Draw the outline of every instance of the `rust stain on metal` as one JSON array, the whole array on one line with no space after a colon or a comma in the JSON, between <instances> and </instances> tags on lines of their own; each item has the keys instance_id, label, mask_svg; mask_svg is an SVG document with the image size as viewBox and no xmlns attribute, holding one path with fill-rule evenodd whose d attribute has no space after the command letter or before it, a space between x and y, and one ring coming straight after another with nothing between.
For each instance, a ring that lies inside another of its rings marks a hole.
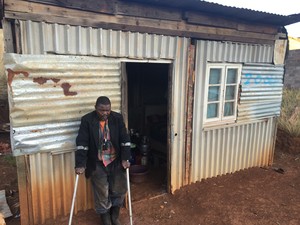
<instances>
[{"instance_id":1,"label":"rust stain on metal","mask_svg":"<svg viewBox=\"0 0 300 225\"><path fill-rule=\"evenodd\" d=\"M37 130L32 130L29 132L36 133L41 132L46 129L35 129Z\"/></svg>"},{"instance_id":2,"label":"rust stain on metal","mask_svg":"<svg viewBox=\"0 0 300 225\"><path fill-rule=\"evenodd\" d=\"M50 80L56 84L58 84L60 80L61 79L56 78L52 78L38 77L39 78L35 78L34 77L33 82L40 84L38 85L42 85L46 83ZM71 85L69 83L65 82L60 85L63 90L65 96L72 96L77 95L77 92L71 91L70 92ZM55 84L54 87L56 86Z\"/></svg>"},{"instance_id":3,"label":"rust stain on metal","mask_svg":"<svg viewBox=\"0 0 300 225\"><path fill-rule=\"evenodd\" d=\"M14 71L11 69L7 69L8 75L8 84L10 87L11 89L11 85L15 75L23 74L23 76L28 77L29 75L29 73L25 71Z\"/></svg>"},{"instance_id":4,"label":"rust stain on metal","mask_svg":"<svg viewBox=\"0 0 300 225\"><path fill-rule=\"evenodd\" d=\"M49 80L51 80L55 83L57 83L61 80L57 78L51 78L37 77L39 78L35 78L34 77L33 82L37 83L41 85L45 83Z\"/></svg>"},{"instance_id":5,"label":"rust stain on metal","mask_svg":"<svg viewBox=\"0 0 300 225\"><path fill-rule=\"evenodd\" d=\"M33 82L37 83L41 85L45 83L49 80L48 78L38 77L39 78L35 78L34 77Z\"/></svg>"},{"instance_id":6,"label":"rust stain on metal","mask_svg":"<svg viewBox=\"0 0 300 225\"><path fill-rule=\"evenodd\" d=\"M64 95L67 96L72 96L77 95L77 92L72 92L70 91L71 85L68 83L64 83L62 84L61 85L62 89L63 87Z\"/></svg>"},{"instance_id":7,"label":"rust stain on metal","mask_svg":"<svg viewBox=\"0 0 300 225\"><path fill-rule=\"evenodd\" d=\"M61 79L55 78L50 78L54 83L58 83L60 80Z\"/></svg>"}]
</instances>

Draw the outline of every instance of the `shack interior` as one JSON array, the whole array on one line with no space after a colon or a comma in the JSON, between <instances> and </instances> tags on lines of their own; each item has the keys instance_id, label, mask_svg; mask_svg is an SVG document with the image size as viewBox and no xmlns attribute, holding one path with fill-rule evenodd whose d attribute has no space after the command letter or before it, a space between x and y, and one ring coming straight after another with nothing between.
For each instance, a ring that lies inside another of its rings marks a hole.
<instances>
[{"instance_id":1,"label":"shack interior","mask_svg":"<svg viewBox=\"0 0 300 225\"><path fill-rule=\"evenodd\" d=\"M167 142L168 126L168 90L169 64L157 63L126 63L126 67L128 90L128 126L131 138L131 151L132 153L130 174L131 174L132 201L137 201L150 198L167 192L167 166L168 146Z\"/></svg>"}]
</instances>

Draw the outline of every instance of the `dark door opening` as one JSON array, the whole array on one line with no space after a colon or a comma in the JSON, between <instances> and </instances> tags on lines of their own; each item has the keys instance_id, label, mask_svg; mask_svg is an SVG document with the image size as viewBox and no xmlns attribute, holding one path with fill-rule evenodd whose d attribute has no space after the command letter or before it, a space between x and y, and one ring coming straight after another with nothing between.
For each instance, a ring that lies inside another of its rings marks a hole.
<instances>
[{"instance_id":1,"label":"dark door opening","mask_svg":"<svg viewBox=\"0 0 300 225\"><path fill-rule=\"evenodd\" d=\"M169 64L141 63L126 63L127 82L128 120L128 127L130 132L132 145L132 160L131 175L132 201L138 201L146 198L150 198L167 192L168 166L168 117L169 113L168 106L168 94ZM141 172L140 175L134 172Z\"/></svg>"}]
</instances>

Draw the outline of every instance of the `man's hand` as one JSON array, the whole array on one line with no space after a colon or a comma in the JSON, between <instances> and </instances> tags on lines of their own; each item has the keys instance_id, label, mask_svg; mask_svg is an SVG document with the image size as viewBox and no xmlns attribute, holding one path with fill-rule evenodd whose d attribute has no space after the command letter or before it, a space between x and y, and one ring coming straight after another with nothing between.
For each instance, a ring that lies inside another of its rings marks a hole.
<instances>
[{"instance_id":1,"label":"man's hand","mask_svg":"<svg viewBox=\"0 0 300 225\"><path fill-rule=\"evenodd\" d=\"M85 172L85 168L83 167L78 167L80 168L75 168L75 173L81 175L79 174L83 174Z\"/></svg>"},{"instance_id":2,"label":"man's hand","mask_svg":"<svg viewBox=\"0 0 300 225\"><path fill-rule=\"evenodd\" d=\"M130 166L130 162L128 160L126 161L127 160L122 160L122 165L124 169L131 167Z\"/></svg>"}]
</instances>

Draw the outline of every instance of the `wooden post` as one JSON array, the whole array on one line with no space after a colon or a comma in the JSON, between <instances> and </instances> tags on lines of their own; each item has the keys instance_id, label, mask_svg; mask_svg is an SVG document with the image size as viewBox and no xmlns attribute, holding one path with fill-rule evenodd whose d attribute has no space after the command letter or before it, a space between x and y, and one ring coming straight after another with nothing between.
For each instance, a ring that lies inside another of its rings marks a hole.
<instances>
[{"instance_id":1,"label":"wooden post","mask_svg":"<svg viewBox=\"0 0 300 225\"><path fill-rule=\"evenodd\" d=\"M195 51L195 46L191 44L189 47L188 52L188 71L187 86L188 84L187 91L187 99L186 126L186 139L185 160L185 176L184 185L189 184L190 180L191 155L192 135L193 116L194 90L194 71Z\"/></svg>"}]
</instances>

